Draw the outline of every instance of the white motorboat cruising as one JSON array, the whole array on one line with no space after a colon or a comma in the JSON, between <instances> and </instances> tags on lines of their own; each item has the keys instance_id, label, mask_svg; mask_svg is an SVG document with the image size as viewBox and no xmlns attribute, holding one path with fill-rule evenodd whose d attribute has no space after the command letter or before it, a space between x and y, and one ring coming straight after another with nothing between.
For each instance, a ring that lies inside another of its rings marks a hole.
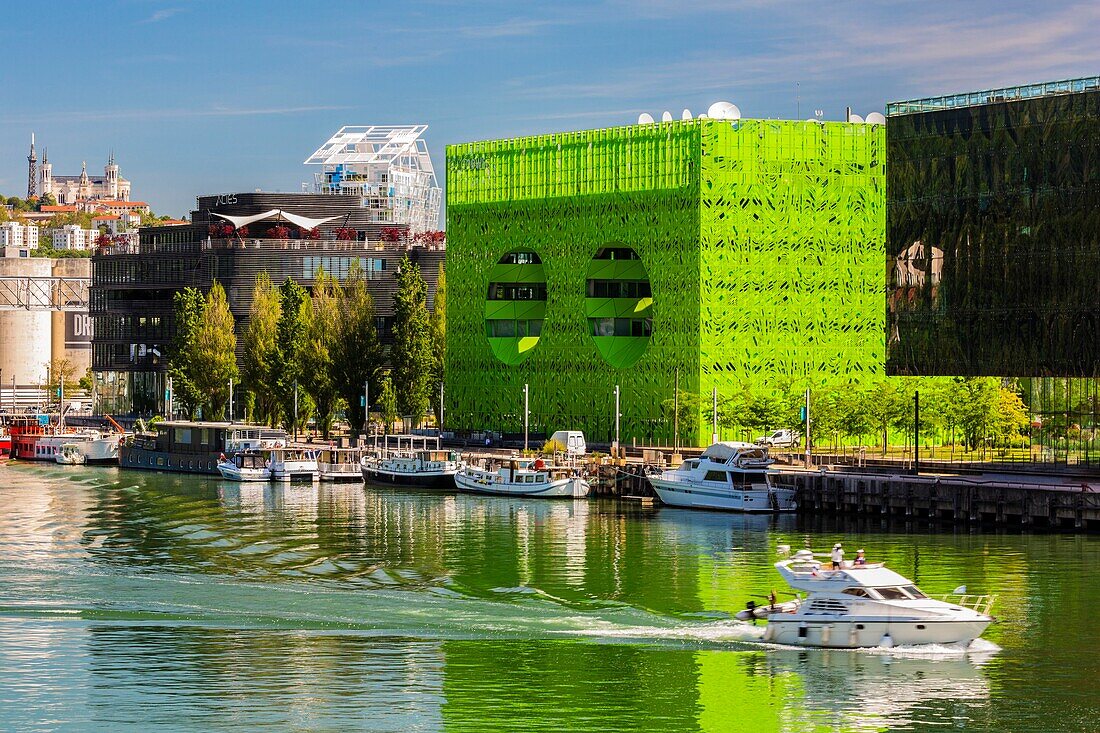
<instances>
[{"instance_id":1,"label":"white motorboat cruising","mask_svg":"<svg viewBox=\"0 0 1100 733\"><path fill-rule=\"evenodd\" d=\"M318 459L320 451L316 449L286 448L280 447L271 450L269 459L270 477L272 481L293 481L297 480L318 481Z\"/></svg>"},{"instance_id":2,"label":"white motorboat cruising","mask_svg":"<svg viewBox=\"0 0 1100 733\"><path fill-rule=\"evenodd\" d=\"M466 466L455 475L455 482L459 490L469 492L528 497L571 498L587 498L591 487L576 467L551 467L541 459L523 458L512 458L495 469L470 466Z\"/></svg>"},{"instance_id":3,"label":"white motorboat cruising","mask_svg":"<svg viewBox=\"0 0 1100 733\"><path fill-rule=\"evenodd\" d=\"M765 617L768 623L762 640L781 644L841 648L883 647L933 644L967 646L995 620L988 614L995 597L986 595L965 595L965 587L943 600L930 599L910 580L879 563L857 564L843 561L839 570L828 569L808 550L799 550L790 558L776 563L775 567L793 589L806 592L806 597L780 604L772 598L772 605L758 606L752 602L737 616L743 620Z\"/></svg>"},{"instance_id":4,"label":"white motorboat cruising","mask_svg":"<svg viewBox=\"0 0 1100 733\"><path fill-rule=\"evenodd\" d=\"M441 449L439 437L428 436L397 435L386 437L385 445L377 455L364 456L361 466L363 480L373 483L441 489L451 489L454 485L454 477L465 465L458 452Z\"/></svg>"},{"instance_id":5,"label":"white motorboat cruising","mask_svg":"<svg viewBox=\"0 0 1100 733\"><path fill-rule=\"evenodd\" d=\"M350 481L358 482L363 480L361 465L362 450L355 448L343 448L329 447L321 451L318 458L318 473L320 481L329 481L333 482Z\"/></svg>"},{"instance_id":6,"label":"white motorboat cruising","mask_svg":"<svg viewBox=\"0 0 1100 733\"><path fill-rule=\"evenodd\" d=\"M223 478L230 480L244 482L268 482L271 477L271 470L266 456L258 452L247 451L237 453L230 457L221 459L216 467Z\"/></svg>"},{"instance_id":7,"label":"white motorboat cruising","mask_svg":"<svg viewBox=\"0 0 1100 733\"><path fill-rule=\"evenodd\" d=\"M687 459L677 468L649 476L649 481L664 504L677 507L745 512L793 512L797 507L794 488L775 487L768 468L774 461L768 457L768 447L742 442L717 442L708 447L700 457Z\"/></svg>"}]
</instances>

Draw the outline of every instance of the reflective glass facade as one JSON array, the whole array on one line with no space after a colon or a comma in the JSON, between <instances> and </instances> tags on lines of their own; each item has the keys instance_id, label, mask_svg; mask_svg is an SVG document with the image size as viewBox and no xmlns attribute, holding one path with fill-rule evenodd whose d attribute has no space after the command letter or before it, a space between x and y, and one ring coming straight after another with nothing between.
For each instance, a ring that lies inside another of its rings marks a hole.
<instances>
[{"instance_id":1,"label":"reflective glass facade","mask_svg":"<svg viewBox=\"0 0 1100 733\"><path fill-rule=\"evenodd\" d=\"M896 103L887 124L888 372L903 375L1100 377L1100 296L1100 91L1093 85L1064 82L1071 91L1036 96L987 94L968 106Z\"/></svg>"}]
</instances>

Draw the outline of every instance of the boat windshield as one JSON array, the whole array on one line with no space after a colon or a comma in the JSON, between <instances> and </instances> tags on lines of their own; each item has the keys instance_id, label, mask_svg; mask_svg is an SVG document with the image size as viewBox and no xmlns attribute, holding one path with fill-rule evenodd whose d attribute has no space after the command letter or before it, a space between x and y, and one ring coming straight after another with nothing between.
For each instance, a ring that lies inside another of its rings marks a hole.
<instances>
[{"instance_id":1,"label":"boat windshield","mask_svg":"<svg viewBox=\"0 0 1100 733\"><path fill-rule=\"evenodd\" d=\"M874 589L884 600L910 600L910 598L900 587L879 587Z\"/></svg>"},{"instance_id":2,"label":"boat windshield","mask_svg":"<svg viewBox=\"0 0 1100 733\"><path fill-rule=\"evenodd\" d=\"M903 590L914 599L925 599L928 597L914 585L903 586L902 590Z\"/></svg>"}]
</instances>

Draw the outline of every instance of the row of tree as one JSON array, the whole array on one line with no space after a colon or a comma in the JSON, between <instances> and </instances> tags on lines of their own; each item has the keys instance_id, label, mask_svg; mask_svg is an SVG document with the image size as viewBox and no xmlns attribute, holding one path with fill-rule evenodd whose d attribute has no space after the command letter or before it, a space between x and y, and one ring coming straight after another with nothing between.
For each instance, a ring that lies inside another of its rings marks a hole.
<instances>
[{"instance_id":1,"label":"row of tree","mask_svg":"<svg viewBox=\"0 0 1100 733\"><path fill-rule=\"evenodd\" d=\"M831 443L842 436L864 442L868 437L880 440L885 452L891 432L902 433L911 441L915 415L914 393L919 391L922 435L936 431L971 450L982 444L1009 445L1029 426L1027 408L1014 386L995 378L877 378L864 384L831 385L812 388L810 392L811 431L814 443L820 445ZM752 437L780 427L800 431L804 425L801 408L805 405L805 388L791 383L767 390L744 385L734 395L721 395L718 407L718 425L736 434L749 432ZM679 408L681 431L690 436L701 419L707 425L713 420L712 403L700 404L698 397L681 392ZM667 419L673 419L675 409L674 400L663 403Z\"/></svg>"},{"instance_id":2,"label":"row of tree","mask_svg":"<svg viewBox=\"0 0 1100 733\"><path fill-rule=\"evenodd\" d=\"M392 343L387 350L383 344L365 274L354 265L343 283L319 269L311 292L289 278L277 287L265 272L257 275L246 329L242 335L242 369L238 375L233 321L222 286L216 282L206 296L188 287L175 295L177 336L168 362L178 404L187 414L216 418L225 414L231 380L239 381L246 418L299 431L311 418L327 438L338 415L343 413L353 432L362 430L368 418L363 405L368 390L387 427L403 414L418 425L431 406L443 380L446 280L441 265L433 311L427 308L427 286L418 267L406 256L399 266L393 306Z\"/></svg>"}]
</instances>

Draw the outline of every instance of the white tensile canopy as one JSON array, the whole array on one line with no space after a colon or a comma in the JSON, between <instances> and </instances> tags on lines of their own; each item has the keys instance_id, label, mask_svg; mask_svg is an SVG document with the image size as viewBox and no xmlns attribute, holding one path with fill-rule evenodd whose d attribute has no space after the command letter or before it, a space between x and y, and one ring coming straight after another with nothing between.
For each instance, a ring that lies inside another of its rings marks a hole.
<instances>
[{"instance_id":1,"label":"white tensile canopy","mask_svg":"<svg viewBox=\"0 0 1100 733\"><path fill-rule=\"evenodd\" d=\"M243 216L233 216L214 212L210 214L227 220L237 229L255 222L267 220L285 221L307 230L311 230L324 223L338 219L345 215L340 215L319 219L315 219L295 214L279 209L273 209L259 214Z\"/></svg>"}]
</instances>

